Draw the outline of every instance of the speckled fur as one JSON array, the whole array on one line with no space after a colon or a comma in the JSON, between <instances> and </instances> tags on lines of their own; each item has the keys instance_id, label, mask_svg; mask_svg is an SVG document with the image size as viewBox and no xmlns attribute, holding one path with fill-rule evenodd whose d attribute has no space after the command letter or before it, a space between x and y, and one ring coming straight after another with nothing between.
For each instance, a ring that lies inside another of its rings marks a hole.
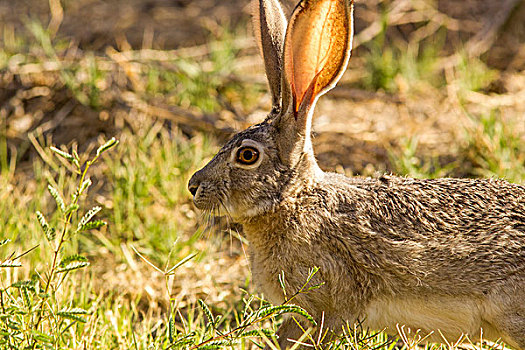
<instances>
[{"instance_id":1,"label":"speckled fur","mask_svg":"<svg viewBox=\"0 0 525 350\"><path fill-rule=\"evenodd\" d=\"M209 205L215 201L218 193L225 195L220 200L229 210L236 221L242 223L248 240L253 277L262 292L276 304L284 300L277 276L284 271L287 289L291 294L304 284L310 267L321 267L313 282L324 282L325 286L294 300L319 320L324 316L326 324L337 331L344 321L364 320L366 325L395 334L397 323L436 334L430 340L441 341L436 325L448 341L455 341L463 332L475 340L483 326L484 337L501 338L515 347L525 349L525 187L500 180L441 179L421 180L391 176L375 178L349 178L339 174L318 172L312 156L305 155L298 166L299 172L281 164L271 135L278 137L277 131L266 122L235 136L204 169L195 175L209 186L219 186L198 199ZM246 171L232 167L225 159L231 150L247 137L267 144L267 157L256 171ZM253 216L243 216L242 212L258 212Z\"/></svg>"},{"instance_id":2,"label":"speckled fur","mask_svg":"<svg viewBox=\"0 0 525 350\"><path fill-rule=\"evenodd\" d=\"M264 122L235 135L204 168L195 173L189 184L194 193L194 203L198 208L230 216L242 225L248 240L253 279L265 296L276 304L285 301L277 276L284 272L286 290L291 295L305 283L309 270L315 266L321 268L312 281L325 283L321 288L298 296L294 301L327 327L339 333L344 322L362 320L366 326L396 334L396 324L405 325L413 330L421 329L423 333L435 332L429 340L444 341L439 332L449 341L454 342L464 333L475 341L483 328L483 338L495 340L500 337L511 346L525 350L525 187L496 179L445 179L422 180L386 175L375 178L351 178L321 171L316 162L307 131L315 99L299 116L292 114L290 106L277 106ZM259 144L262 160L254 169L238 167L232 155L247 139ZM286 319L279 330L280 344L283 348L292 344L287 340L300 338L301 331L291 319ZM276 6L274 0L260 0L267 6ZM283 93L289 93L290 86L283 86ZM282 101L292 101L289 96Z\"/></svg>"}]
</instances>

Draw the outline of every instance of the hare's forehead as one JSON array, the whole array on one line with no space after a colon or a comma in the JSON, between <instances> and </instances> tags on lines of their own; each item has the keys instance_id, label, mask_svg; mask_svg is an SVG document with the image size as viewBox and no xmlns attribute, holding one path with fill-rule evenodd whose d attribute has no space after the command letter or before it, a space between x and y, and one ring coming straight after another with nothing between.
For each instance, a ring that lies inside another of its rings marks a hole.
<instances>
[{"instance_id":1,"label":"hare's forehead","mask_svg":"<svg viewBox=\"0 0 525 350\"><path fill-rule=\"evenodd\" d=\"M256 125L238 133L225 145L224 149L233 149L244 145L245 144L260 145L264 147L268 147L273 145L273 136L272 131L269 126L265 125Z\"/></svg>"}]
</instances>

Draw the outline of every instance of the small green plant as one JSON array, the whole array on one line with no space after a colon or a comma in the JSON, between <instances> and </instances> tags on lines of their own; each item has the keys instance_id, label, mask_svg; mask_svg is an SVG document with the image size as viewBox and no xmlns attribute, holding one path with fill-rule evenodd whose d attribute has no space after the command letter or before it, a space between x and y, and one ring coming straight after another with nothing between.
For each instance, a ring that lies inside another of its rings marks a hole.
<instances>
[{"instance_id":1,"label":"small green plant","mask_svg":"<svg viewBox=\"0 0 525 350\"><path fill-rule=\"evenodd\" d=\"M463 151L465 159L465 163L472 165L472 173L476 176L504 178L512 182L521 183L525 181L525 154L523 151L525 148L525 142L517 129L507 119L506 121L496 109L480 117L470 116L473 122L471 127L466 130L466 139L467 143Z\"/></svg>"},{"instance_id":2,"label":"small green plant","mask_svg":"<svg viewBox=\"0 0 525 350\"><path fill-rule=\"evenodd\" d=\"M434 46L430 45L420 45L420 43L411 43L392 45L385 45L381 35L379 38L367 44L369 52L365 57L365 65L367 72L363 79L363 84L365 88L372 90L383 90L389 93L398 92L400 84L406 85L409 89L424 90L429 86L438 87L443 84L443 80L439 71L436 67L438 49Z\"/></svg>"},{"instance_id":3,"label":"small green plant","mask_svg":"<svg viewBox=\"0 0 525 350\"><path fill-rule=\"evenodd\" d=\"M389 151L389 158L396 174L405 175L417 178L437 178L447 176L458 166L455 162L450 163L443 166L437 157L426 157L422 159L417 153L418 147L418 137L412 137L410 138L402 139L398 148Z\"/></svg>"},{"instance_id":4,"label":"small green plant","mask_svg":"<svg viewBox=\"0 0 525 350\"><path fill-rule=\"evenodd\" d=\"M489 69L485 63L478 57L473 57L469 58L466 53L462 53L460 62L456 67L456 73L459 83L460 91L479 91L485 88L497 77L497 73L495 70Z\"/></svg>"},{"instance_id":5,"label":"small green plant","mask_svg":"<svg viewBox=\"0 0 525 350\"><path fill-rule=\"evenodd\" d=\"M317 289L322 287L324 283L314 283L314 277L320 269L316 267L311 269L305 283L295 293L289 294L286 288L285 276L282 272L279 276L279 282L283 291L285 301L279 305L274 305L267 301L246 292L247 297L242 299L238 307L220 312L201 299L198 300L199 316L195 317L193 313L178 309L177 304L181 301L171 298L172 292L170 287L169 278L180 267L198 254L191 254L171 267L167 263L165 269L159 268L140 253L132 246L136 254L148 264L165 277L167 294L169 298L169 308L163 328L165 332L165 338L158 337L155 341L157 348L194 350L231 348L232 349L243 349L250 348L249 342L260 348L266 346L277 350L277 337L275 330L280 316L288 314L296 320L297 324L303 330L303 335L292 349L296 348L301 344L307 344L313 348L323 350L355 349L364 350L375 350L379 349L392 350L395 344L384 333L371 331L363 327L362 323L346 324L342 330L342 334L338 336L321 324L317 324L305 309L293 303L298 296L312 292ZM297 322L296 315L308 321L311 326L307 329L303 328L303 323Z\"/></svg>"},{"instance_id":6,"label":"small green plant","mask_svg":"<svg viewBox=\"0 0 525 350\"><path fill-rule=\"evenodd\" d=\"M382 39L378 41L374 41L369 43L368 47L370 51L366 59L365 65L367 73L363 80L364 87L371 90L383 90L387 92L394 92L398 89L395 82L395 78L399 71L398 62L396 54L392 48L383 46Z\"/></svg>"},{"instance_id":7,"label":"small green plant","mask_svg":"<svg viewBox=\"0 0 525 350\"><path fill-rule=\"evenodd\" d=\"M0 290L0 332L2 336L0 347L14 349L24 349L63 348L68 347L72 329L85 322L89 311L73 305L73 301L63 295L62 291L70 273L90 265L86 257L76 254L63 256L64 246L80 233L102 227L107 223L93 218L102 209L97 206L88 210L79 218L81 197L86 194L92 182L87 175L90 168L100 158L101 154L119 143L113 138L98 148L95 156L83 165L75 149L71 153L54 147L50 148L56 155L63 158L72 165L80 177L78 184L69 201L65 201L57 188L49 184L47 189L56 202L56 220L48 221L43 213L37 211L36 216L46 240L53 252L51 261L44 273L35 272L29 280L16 281L7 286L2 286ZM6 269L21 267L20 258L31 251L35 247L17 256L13 253L0 263L0 274ZM3 240L0 245L6 245L10 240Z\"/></svg>"},{"instance_id":8,"label":"small green plant","mask_svg":"<svg viewBox=\"0 0 525 350\"><path fill-rule=\"evenodd\" d=\"M228 329L220 329L220 322L223 316L214 316L204 301L199 300L199 303L208 321L205 328L205 332L193 341L194 345L190 347L190 350L199 349L215 349L240 343L244 338L250 338L258 347L262 347L251 338L256 337L261 337L266 339L266 341L275 340L275 333L273 329L265 327L264 322L278 316L285 314L295 314L301 316L310 322L312 326L316 326L315 320L310 316L306 310L299 306L293 304L293 300L298 296L309 292L322 286L323 283L312 285L313 276L320 270L316 267L311 269L303 286L291 296L287 297L285 292L285 301L279 305L274 305L266 301L259 299L260 303L256 309L253 305L255 298L252 294L248 299L244 299L244 307L242 312L237 320L237 325ZM284 282L284 275L280 275L279 278L283 291L285 291ZM306 339L309 335L308 330L304 330Z\"/></svg>"},{"instance_id":9,"label":"small green plant","mask_svg":"<svg viewBox=\"0 0 525 350\"><path fill-rule=\"evenodd\" d=\"M273 320L274 317L288 313L299 315L310 322L315 327L316 321L301 307L292 303L296 297L321 287L325 283L312 284L313 278L319 269L315 267L311 269L306 281L302 287L292 295L287 298L284 279L284 273L278 277L285 296L285 301L280 305L274 305L262 299L257 299L260 303L256 303L256 296L250 295L248 299L243 299L243 307L240 312L236 312L235 325L230 324L227 314L215 315L205 301L199 298L198 303L206 320L203 324L197 324L197 329L191 329L190 322L186 322L182 330L174 324L178 314L177 305L178 301L171 298L172 293L170 288L169 279L176 269L198 254L191 254L174 265L163 270L151 262L133 247L136 254L157 271L165 276L166 284L166 291L169 298L169 311L166 323L166 340L164 344L167 349L184 347L190 350L203 349L217 349L237 345L248 339L255 343L259 347L264 347L254 341L253 337L263 337L268 342L275 341L275 333L268 321ZM304 334L308 335L307 329Z\"/></svg>"}]
</instances>

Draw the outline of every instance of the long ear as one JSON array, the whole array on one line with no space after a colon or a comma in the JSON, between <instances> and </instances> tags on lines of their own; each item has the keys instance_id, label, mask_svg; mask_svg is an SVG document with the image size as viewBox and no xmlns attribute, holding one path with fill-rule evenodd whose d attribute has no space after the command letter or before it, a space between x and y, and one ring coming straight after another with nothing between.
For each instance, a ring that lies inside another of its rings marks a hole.
<instances>
[{"instance_id":1,"label":"long ear","mask_svg":"<svg viewBox=\"0 0 525 350\"><path fill-rule=\"evenodd\" d=\"M264 60L266 74L267 76L272 97L273 109L280 109L281 97L282 71L282 62L284 42L287 24L282 8L277 0L253 0L252 5L252 17L255 37Z\"/></svg>"},{"instance_id":2,"label":"long ear","mask_svg":"<svg viewBox=\"0 0 525 350\"><path fill-rule=\"evenodd\" d=\"M297 6L294 11L286 34L284 59L285 81L290 90L291 96L291 105L298 131L304 133L308 133L311 116L310 112L319 97L334 87L346 69L350 57L353 32L353 0L302 0Z\"/></svg>"},{"instance_id":3,"label":"long ear","mask_svg":"<svg viewBox=\"0 0 525 350\"><path fill-rule=\"evenodd\" d=\"M306 159L310 168L317 168L311 142L311 129L313 109L318 98L335 86L346 69L350 55L353 32L353 0L301 0L294 10L286 34L284 50L283 111L275 123L279 131L278 136L278 141L281 160L293 168L300 159Z\"/></svg>"}]
</instances>

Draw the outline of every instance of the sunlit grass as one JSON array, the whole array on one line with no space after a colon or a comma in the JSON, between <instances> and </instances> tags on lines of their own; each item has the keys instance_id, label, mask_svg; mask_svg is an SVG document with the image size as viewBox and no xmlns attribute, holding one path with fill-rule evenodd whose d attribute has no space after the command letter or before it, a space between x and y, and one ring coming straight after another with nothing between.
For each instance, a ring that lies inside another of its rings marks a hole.
<instances>
[{"instance_id":1,"label":"sunlit grass","mask_svg":"<svg viewBox=\"0 0 525 350\"><path fill-rule=\"evenodd\" d=\"M471 164L473 173L478 176L483 177L495 177L502 178L515 183L525 183L525 138L520 135L512 121L506 118L496 109L478 117L470 116L472 120L472 126L466 132L466 145L462 151L466 164Z\"/></svg>"},{"instance_id":2,"label":"sunlit grass","mask_svg":"<svg viewBox=\"0 0 525 350\"><path fill-rule=\"evenodd\" d=\"M363 56L366 72L361 81L363 87L374 91L382 90L388 93L405 92L417 93L429 88L441 88L444 84L443 72L437 64L443 42L438 32L435 36L435 40L430 43L413 41L386 43L386 26L381 33L373 40L366 44L367 50Z\"/></svg>"}]
</instances>

